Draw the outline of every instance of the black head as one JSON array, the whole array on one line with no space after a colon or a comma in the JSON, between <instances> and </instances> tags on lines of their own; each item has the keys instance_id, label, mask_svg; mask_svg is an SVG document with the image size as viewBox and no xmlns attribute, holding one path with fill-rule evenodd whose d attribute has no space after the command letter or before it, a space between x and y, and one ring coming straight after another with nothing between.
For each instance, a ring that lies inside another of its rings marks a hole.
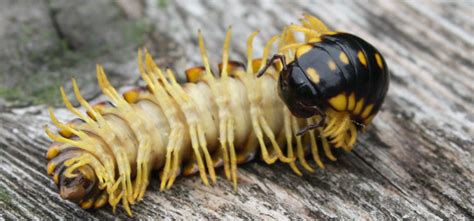
<instances>
[{"instance_id":1,"label":"black head","mask_svg":"<svg viewBox=\"0 0 474 221\"><path fill-rule=\"evenodd\" d=\"M256 75L260 78L265 72L276 60L280 60L283 67L280 73L278 87L279 94L282 99L294 116L302 118L307 118L317 114L324 115L322 110L324 103L321 99L321 97L310 79L308 78L306 73L294 61L288 64L286 62L285 56L277 54L268 60L266 64Z\"/></svg>"},{"instance_id":2,"label":"black head","mask_svg":"<svg viewBox=\"0 0 474 221\"><path fill-rule=\"evenodd\" d=\"M280 73L278 87L280 96L294 116L302 118L307 118L313 116L317 114L321 114L321 110L323 103L320 98L319 94L312 82L308 77L306 73L295 63L289 63Z\"/></svg>"}]
</instances>

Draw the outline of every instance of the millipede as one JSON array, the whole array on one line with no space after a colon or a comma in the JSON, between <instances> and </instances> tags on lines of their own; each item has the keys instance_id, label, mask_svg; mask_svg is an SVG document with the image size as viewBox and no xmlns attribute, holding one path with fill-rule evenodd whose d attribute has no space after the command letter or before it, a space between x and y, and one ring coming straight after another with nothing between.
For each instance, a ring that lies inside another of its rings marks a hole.
<instances>
[{"instance_id":1,"label":"millipede","mask_svg":"<svg viewBox=\"0 0 474 221\"><path fill-rule=\"evenodd\" d=\"M287 25L280 34L269 39L265 45L262 58L253 58L253 42L258 32L252 33L247 40L247 63L229 60L231 29L227 31L224 42L222 60L215 72L211 67L202 33L198 31L198 40L203 66L189 68L185 71L187 83L178 83L173 70L160 68L146 49L138 51L138 70L146 86L133 88L121 94L111 85L102 66L96 65L98 84L108 101L91 104L82 96L76 80L72 79L73 93L81 108L74 107L62 86L60 90L65 105L77 118L65 123L59 121L50 107L49 111L52 122L57 128L57 132L45 127L45 131L52 141L46 155L48 161L47 172L58 187L61 197L77 203L84 209L95 208L111 205L114 211L120 203L128 214L132 215L131 205L143 199L153 171L158 171L160 182L160 190L169 189L179 175L186 176L198 174L205 185L216 182L216 168L222 167L226 178L237 188L237 165L259 158L269 165L277 161L285 163L298 175L316 170L305 158L312 158L318 167L324 168L320 151L331 161L337 160L332 152L335 147L351 152L359 131L363 131L379 110L388 89L388 68L380 53L372 46L354 35L330 31L321 21L311 15L304 15L300 25ZM278 52L269 59L270 53L276 44ZM302 33L304 39L299 41L296 33Z\"/></svg>"}]
</instances>

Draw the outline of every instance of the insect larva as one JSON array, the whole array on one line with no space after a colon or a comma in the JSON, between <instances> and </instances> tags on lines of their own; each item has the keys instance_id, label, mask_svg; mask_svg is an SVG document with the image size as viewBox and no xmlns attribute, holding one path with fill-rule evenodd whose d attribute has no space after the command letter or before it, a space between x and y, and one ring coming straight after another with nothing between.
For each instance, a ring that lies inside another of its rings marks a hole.
<instances>
[{"instance_id":1,"label":"insect larva","mask_svg":"<svg viewBox=\"0 0 474 221\"><path fill-rule=\"evenodd\" d=\"M75 80L72 81L75 97L84 109L85 113L74 107L61 86L61 94L67 108L79 118L68 123L60 123L49 109L52 121L59 130L59 135L45 127L46 134L55 142L49 147L47 154L48 162L47 170L59 188L62 197L79 203L82 208L99 208L109 203L114 209L121 202L128 215L132 214L130 205L142 199L148 184L151 170L161 170L160 190L170 188L179 174L186 175L198 173L205 185L216 181L215 167L223 166L226 177L237 186L237 165L254 159L258 153L266 163L271 164L278 160L288 164L296 174L303 175L295 160L307 171L314 171L305 158L305 152L309 152L318 166L324 168L317 146L321 146L327 158L335 160L331 150L334 139L341 139L339 135L343 133L342 143L345 150L351 150L357 134L349 132L344 124L339 124L329 115L328 124L297 137L297 131L322 119L318 116L305 119L295 118L278 98L276 85L280 64L266 70L266 75L258 79L256 73L264 67L272 45L280 38L276 36L268 40L261 59L252 59L252 43L258 32L252 33L247 41L247 66L229 60L230 29L226 35L218 79L212 73L201 33L197 34L204 66L192 68L186 71L189 82L179 85L172 70L163 70L158 67L149 53L138 51L138 65L141 76L148 87L129 90L122 95L110 84L102 67L97 65L97 76L100 88L110 101L91 106L82 96Z\"/></svg>"}]
</instances>

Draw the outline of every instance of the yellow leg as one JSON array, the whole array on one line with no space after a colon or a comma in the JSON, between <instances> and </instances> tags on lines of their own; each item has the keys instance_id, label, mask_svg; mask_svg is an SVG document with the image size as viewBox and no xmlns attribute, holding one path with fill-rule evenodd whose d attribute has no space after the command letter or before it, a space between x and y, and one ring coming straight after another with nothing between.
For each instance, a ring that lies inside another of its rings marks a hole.
<instances>
[{"instance_id":1,"label":"yellow leg","mask_svg":"<svg viewBox=\"0 0 474 221\"><path fill-rule=\"evenodd\" d=\"M133 184L134 189L133 193L133 197L134 199L138 199L138 197L140 194L140 192L142 184L142 175L143 177L142 170L143 172L141 165L142 167L142 162L138 162L137 160L137 169L135 180Z\"/></svg>"},{"instance_id":2,"label":"yellow leg","mask_svg":"<svg viewBox=\"0 0 474 221\"><path fill-rule=\"evenodd\" d=\"M57 142L69 144L71 145L79 148L92 153L96 153L94 148L88 143L84 141L80 140L74 140L62 137L51 132L47 126L44 128L46 133L50 139Z\"/></svg>"},{"instance_id":3,"label":"yellow leg","mask_svg":"<svg viewBox=\"0 0 474 221\"><path fill-rule=\"evenodd\" d=\"M252 62L253 56L253 42L254 38L258 35L259 32L257 31L255 32L254 32L248 37L247 42L247 69L246 71L248 75L254 75L253 70ZM266 60L262 60L262 64L264 64ZM264 66L262 65L261 65L262 67Z\"/></svg>"},{"instance_id":4,"label":"yellow leg","mask_svg":"<svg viewBox=\"0 0 474 221\"><path fill-rule=\"evenodd\" d=\"M314 172L314 170L307 162L305 158L303 146L301 138L301 136L296 136L296 132L295 134L297 146L297 154L299 162L307 171ZM299 125L298 127L297 119L294 117L292 117L292 123L293 131L299 131Z\"/></svg>"},{"instance_id":5,"label":"yellow leg","mask_svg":"<svg viewBox=\"0 0 474 221\"><path fill-rule=\"evenodd\" d=\"M68 98L65 92L63 87L60 87L60 92L64 103L67 109L80 118L80 119L84 120L87 124L92 126L96 126L96 125L95 121L88 116L81 113L78 109L74 108L72 104Z\"/></svg>"},{"instance_id":6,"label":"yellow leg","mask_svg":"<svg viewBox=\"0 0 474 221\"><path fill-rule=\"evenodd\" d=\"M184 140L180 139L177 142L177 148L174 152L174 161L172 167L172 171L171 176L169 180L167 185L167 189L171 188L171 187L179 173L181 163L180 154L179 156L181 145L182 147L183 141ZM179 132L178 136L179 138L182 137L183 133L184 132Z\"/></svg>"},{"instance_id":7,"label":"yellow leg","mask_svg":"<svg viewBox=\"0 0 474 221\"><path fill-rule=\"evenodd\" d=\"M326 25L321 21L315 17L307 14L305 14L304 17L312 26L313 29L318 32L322 34L327 33L325 32L330 32Z\"/></svg>"},{"instance_id":8,"label":"yellow leg","mask_svg":"<svg viewBox=\"0 0 474 221\"><path fill-rule=\"evenodd\" d=\"M76 170L76 169L89 163L90 161L87 156L80 156L78 157L72 158L66 161L65 161L64 165L68 167L64 172L65 176L69 178L77 177L77 174L72 173Z\"/></svg>"},{"instance_id":9,"label":"yellow leg","mask_svg":"<svg viewBox=\"0 0 474 221\"><path fill-rule=\"evenodd\" d=\"M311 29L311 27L312 29L311 24L309 24L309 22L303 19L299 19L302 26L305 28ZM312 35L311 35L307 33L304 33L305 37L305 43L309 41L309 39L310 39L314 37L316 36Z\"/></svg>"},{"instance_id":10,"label":"yellow leg","mask_svg":"<svg viewBox=\"0 0 474 221\"><path fill-rule=\"evenodd\" d=\"M219 124L220 132L219 139L222 150L224 163L224 169L226 177L230 180L232 179L231 174L231 169L229 157L229 152L227 146L227 138L226 121L220 121Z\"/></svg>"},{"instance_id":11,"label":"yellow leg","mask_svg":"<svg viewBox=\"0 0 474 221\"><path fill-rule=\"evenodd\" d=\"M201 31L199 30L198 32L198 36L200 51L203 62L206 72L206 77L208 81L211 81L210 83L212 84L211 87L214 87L215 84L212 81L215 80L213 75L212 74L210 67L208 56L205 48L204 41Z\"/></svg>"},{"instance_id":12,"label":"yellow leg","mask_svg":"<svg viewBox=\"0 0 474 221\"><path fill-rule=\"evenodd\" d=\"M262 126L265 133L270 140L272 144L273 148L276 153L276 154L280 160L281 161L285 163L289 163L294 161L296 159L287 157L284 156L282 151L277 142L273 133L268 124L263 116L259 116L260 123Z\"/></svg>"},{"instance_id":13,"label":"yellow leg","mask_svg":"<svg viewBox=\"0 0 474 221\"><path fill-rule=\"evenodd\" d=\"M50 116L50 118L55 126L56 126L60 129L69 131L73 134L77 136L82 140L86 140L88 139L88 135L85 133L79 130L77 130L73 127L69 125L61 123L56 117L51 107L47 109L49 110L48 111Z\"/></svg>"},{"instance_id":14,"label":"yellow leg","mask_svg":"<svg viewBox=\"0 0 474 221\"><path fill-rule=\"evenodd\" d=\"M177 99L181 107L183 112L185 113L190 130L194 130L197 137L198 143L198 148L203 153L211 180L215 183L216 179L212 158L211 158L207 147L207 143L204 135L204 131L202 129L201 123L199 119L199 113L197 109L197 105L192 101L182 88L177 82L172 71L168 69L167 73L171 84L170 87L174 92L176 97L180 97L180 99ZM197 159L199 164L200 156L199 155Z\"/></svg>"},{"instance_id":15,"label":"yellow leg","mask_svg":"<svg viewBox=\"0 0 474 221\"><path fill-rule=\"evenodd\" d=\"M322 136L320 137L322 138L320 138L322 142L324 152L325 152L326 157L332 161L335 161L336 159L332 153L330 147L329 143L328 142L326 137ZM320 134L322 134L322 130L320 129L318 129Z\"/></svg>"},{"instance_id":16,"label":"yellow leg","mask_svg":"<svg viewBox=\"0 0 474 221\"><path fill-rule=\"evenodd\" d=\"M97 70L97 77L99 85L101 88L103 93L114 103L118 106L123 106L125 102L126 103L110 84L106 76L104 69L99 65L98 64L96 68Z\"/></svg>"},{"instance_id":17,"label":"yellow leg","mask_svg":"<svg viewBox=\"0 0 474 221\"><path fill-rule=\"evenodd\" d=\"M350 133L351 135L349 141L347 142L347 146L348 146L351 151L352 149L352 148L356 140L357 136L357 130L354 124L352 122L350 125Z\"/></svg>"},{"instance_id":18,"label":"yellow leg","mask_svg":"<svg viewBox=\"0 0 474 221\"><path fill-rule=\"evenodd\" d=\"M143 171L145 171L144 176L145 183L146 184L142 185L142 189L140 190L140 194L138 196L138 200L142 200L143 197L146 191L146 187L148 186L149 182L149 175L151 171L150 170L149 165L150 161L147 159L142 165L144 166Z\"/></svg>"},{"instance_id":19,"label":"yellow leg","mask_svg":"<svg viewBox=\"0 0 474 221\"><path fill-rule=\"evenodd\" d=\"M233 118L232 118L228 120L227 129L227 141L229 145L230 158L231 170L231 174L232 180L234 187L235 191L237 188L237 166L236 153L234 145L234 123Z\"/></svg>"},{"instance_id":20,"label":"yellow leg","mask_svg":"<svg viewBox=\"0 0 474 221\"><path fill-rule=\"evenodd\" d=\"M205 158L208 169L209 175L211 179L213 182L214 184L216 181L216 177L214 167L214 163L207 148L207 144L206 139L204 135L204 132L201 125L199 124L197 124L197 128L198 138L200 145L204 153Z\"/></svg>"},{"instance_id":21,"label":"yellow leg","mask_svg":"<svg viewBox=\"0 0 474 221\"><path fill-rule=\"evenodd\" d=\"M315 135L315 130L310 130L308 134L309 134L311 148L311 152L314 160L316 163L320 168L324 168L324 164L323 164L319 155L319 151L318 149L316 140ZM312 120L310 117L307 121L308 125L314 124L313 118Z\"/></svg>"},{"instance_id":22,"label":"yellow leg","mask_svg":"<svg viewBox=\"0 0 474 221\"><path fill-rule=\"evenodd\" d=\"M287 147L288 157L292 158L294 157L293 140L292 142L293 133L291 124L291 120L292 116L288 109L285 106L283 111L284 115L284 125L285 135L287 143ZM291 168L297 175L301 176L303 175L301 171L298 168L295 162L295 161L289 163Z\"/></svg>"},{"instance_id":23,"label":"yellow leg","mask_svg":"<svg viewBox=\"0 0 474 221\"><path fill-rule=\"evenodd\" d=\"M127 189L127 175L123 174L122 176L126 177L124 178L126 179L122 179L121 186L121 193L119 199L118 197L119 201L121 198L122 202L122 206L126 211L129 216L133 215L132 214L127 197L128 194Z\"/></svg>"},{"instance_id":24,"label":"yellow leg","mask_svg":"<svg viewBox=\"0 0 474 221\"><path fill-rule=\"evenodd\" d=\"M262 115L261 104L260 88L256 81L259 81L255 75L252 61L253 59L253 39L257 36L258 32L254 32L248 37L247 44L247 72L245 76L242 75L238 77L244 84L247 89L248 93L248 98L250 102L251 108L251 114L252 126L260 145L263 160L267 163L270 164L275 162L277 158L286 163L293 161L295 159L288 158L284 156L281 149L275 139L275 137L266 120ZM270 157L267 148L263 139L263 133L270 139L271 143L276 154L276 157ZM278 37L273 37L269 43L267 43L264 54L264 57L268 56L269 51L271 46ZM259 68L259 69L263 68L263 63Z\"/></svg>"},{"instance_id":25,"label":"yellow leg","mask_svg":"<svg viewBox=\"0 0 474 221\"><path fill-rule=\"evenodd\" d=\"M260 71L265 65L265 61L267 60L270 53L271 48L274 44L279 38L279 36L274 36L268 40L265 46L262 57L262 63L259 68Z\"/></svg>"},{"instance_id":26,"label":"yellow leg","mask_svg":"<svg viewBox=\"0 0 474 221\"><path fill-rule=\"evenodd\" d=\"M145 162L149 162L148 161L150 157L150 148L151 150L150 142L148 138L143 138L140 142L137 153L138 154L137 159L137 174L135 180L135 187L133 193L133 197L130 197L129 202L133 202L141 195L141 191L145 189L148 182L147 178L146 180L146 175L151 171L148 171L144 170Z\"/></svg>"},{"instance_id":27,"label":"yellow leg","mask_svg":"<svg viewBox=\"0 0 474 221\"><path fill-rule=\"evenodd\" d=\"M91 118L87 115L86 115L89 119L85 120L88 125L100 136L105 143L104 145L98 145L92 144L96 147L96 151L100 153L96 154L108 169L111 172L108 172L108 177L107 186L111 186L115 175L115 166L113 158L109 154L106 146L109 145L110 147L110 141L115 139L115 134L111 130L109 126L100 113L93 108L91 106L83 97L80 92L79 88L75 79L72 79L72 83L75 97L79 102L93 117L98 122L96 122ZM66 106L71 106L71 105L65 94L63 89L61 89L62 96L66 103ZM80 139L86 140L84 136Z\"/></svg>"},{"instance_id":28,"label":"yellow leg","mask_svg":"<svg viewBox=\"0 0 474 221\"><path fill-rule=\"evenodd\" d=\"M128 120L134 118L133 113L134 113L129 105L110 83L108 80L104 70L101 66L97 65L97 77L101 88L104 94L108 96L117 106L118 109L121 109L124 114L125 119L127 119L131 127L137 132L137 125L134 125L132 121ZM133 195L133 188L131 178L131 170L127 155L123 149L117 148L115 149L114 154L119 162L117 163L119 170L119 172L125 176L123 183L124 198L127 200L127 206L128 204L128 200L132 201L130 195Z\"/></svg>"},{"instance_id":29,"label":"yellow leg","mask_svg":"<svg viewBox=\"0 0 474 221\"><path fill-rule=\"evenodd\" d=\"M75 79L73 77L72 82L74 93L78 102L89 112L93 115L92 116L100 122L102 122L104 121L102 115L93 108L91 106L83 97L80 92L79 88Z\"/></svg>"},{"instance_id":30,"label":"yellow leg","mask_svg":"<svg viewBox=\"0 0 474 221\"><path fill-rule=\"evenodd\" d=\"M199 144L196 130L195 125L190 125L190 134L192 147L194 151L196 160L197 163L199 168L200 174L202 180L205 185L209 185L206 172L199 148Z\"/></svg>"},{"instance_id":31,"label":"yellow leg","mask_svg":"<svg viewBox=\"0 0 474 221\"><path fill-rule=\"evenodd\" d=\"M329 121L325 127L324 126L324 131L322 132L325 132L331 130L333 130L331 129L335 126L337 119L336 117L330 117Z\"/></svg>"},{"instance_id":32,"label":"yellow leg","mask_svg":"<svg viewBox=\"0 0 474 221\"><path fill-rule=\"evenodd\" d=\"M170 168L172 164L173 161L172 156L173 151L175 148L177 139L178 139L177 135L178 129L172 129L169 137L168 142L166 149L165 163L161 180L160 191L162 191L166 186L167 180L168 182Z\"/></svg>"},{"instance_id":33,"label":"yellow leg","mask_svg":"<svg viewBox=\"0 0 474 221\"><path fill-rule=\"evenodd\" d=\"M278 51L281 53L286 52L280 49L287 44L292 44L297 42L293 32L292 31L288 26L283 29L280 39L282 40L279 43L278 47ZM287 60L288 62L291 60Z\"/></svg>"},{"instance_id":34,"label":"yellow leg","mask_svg":"<svg viewBox=\"0 0 474 221\"><path fill-rule=\"evenodd\" d=\"M263 160L268 164L273 164L278 158L278 156L276 156L270 157L268 150L265 143L263 139L263 134L259 125L258 126L257 113L252 113L252 111L251 110L252 125L253 123L254 132L256 135L260 145L261 153Z\"/></svg>"},{"instance_id":35,"label":"yellow leg","mask_svg":"<svg viewBox=\"0 0 474 221\"><path fill-rule=\"evenodd\" d=\"M331 136L332 139L331 142L332 143L334 147L338 148L341 147L342 142L344 142L345 136L344 132L339 134Z\"/></svg>"},{"instance_id":36,"label":"yellow leg","mask_svg":"<svg viewBox=\"0 0 474 221\"><path fill-rule=\"evenodd\" d=\"M193 106L190 102L188 97L183 95L181 87L177 83L172 71L168 69L166 72L168 77L168 80L153 60L150 54L146 52L145 57L146 69L140 68L144 73L142 74L152 86L153 93L163 109L168 121L172 123L171 128L182 128L183 124L177 115L177 111L172 104L173 102L169 96L170 94L181 107L187 107L182 110L185 114L191 113L193 110L189 109ZM176 133L177 138L173 139L173 148L172 152L167 152L167 159L163 173L160 189L169 188L171 187L179 172L181 163L179 154L182 143L182 139L178 139L184 135L182 130L178 129ZM196 131L196 120L191 120L190 116L186 116L188 125L190 125L189 131L193 146L197 157L201 156L199 149L198 135ZM201 174L204 173L204 177L203 181L208 184L207 178L201 158L201 164L200 168ZM207 150L207 147L202 147L205 148L204 155ZM161 80L159 83L157 79Z\"/></svg>"},{"instance_id":37,"label":"yellow leg","mask_svg":"<svg viewBox=\"0 0 474 221\"><path fill-rule=\"evenodd\" d=\"M123 197L122 200L122 205L125 210L129 216L132 216L132 213L130 205L127 199L125 198L127 197Z\"/></svg>"},{"instance_id":38,"label":"yellow leg","mask_svg":"<svg viewBox=\"0 0 474 221\"><path fill-rule=\"evenodd\" d=\"M223 48L222 58L223 70L222 68L221 78L227 78L228 76L227 69L228 63L230 42L231 34L231 27L229 27L226 33L226 35Z\"/></svg>"},{"instance_id":39,"label":"yellow leg","mask_svg":"<svg viewBox=\"0 0 474 221\"><path fill-rule=\"evenodd\" d=\"M331 136L341 127L342 119L338 118L335 121L334 126L330 128L326 127L323 132L323 136L327 137Z\"/></svg>"},{"instance_id":40,"label":"yellow leg","mask_svg":"<svg viewBox=\"0 0 474 221\"><path fill-rule=\"evenodd\" d=\"M211 73L209 61L205 47L204 40L200 31L198 33L199 44L201 55L206 72L206 74L203 78L206 83L208 84L215 99L219 110L219 139L222 150L224 165L225 174L228 179L231 179L231 168L229 160L229 153L227 145L227 132L228 110L227 93L226 91L228 87L227 84L228 77L227 72L228 55L228 51L230 39L230 29L226 36L223 53L223 71L221 79L221 83L219 86L215 81L215 79L212 73Z\"/></svg>"},{"instance_id":41,"label":"yellow leg","mask_svg":"<svg viewBox=\"0 0 474 221\"><path fill-rule=\"evenodd\" d=\"M350 121L350 119L348 115L345 115L341 123L339 128L336 131L335 129L334 135L336 136L340 134L345 132L348 128Z\"/></svg>"},{"instance_id":42,"label":"yellow leg","mask_svg":"<svg viewBox=\"0 0 474 221\"><path fill-rule=\"evenodd\" d=\"M107 192L109 196L109 203L113 208L114 212L116 206L122 197L124 193L123 189L117 196L115 193L118 190L119 186L124 178L123 176L120 176L116 181L111 188L107 189Z\"/></svg>"}]
</instances>

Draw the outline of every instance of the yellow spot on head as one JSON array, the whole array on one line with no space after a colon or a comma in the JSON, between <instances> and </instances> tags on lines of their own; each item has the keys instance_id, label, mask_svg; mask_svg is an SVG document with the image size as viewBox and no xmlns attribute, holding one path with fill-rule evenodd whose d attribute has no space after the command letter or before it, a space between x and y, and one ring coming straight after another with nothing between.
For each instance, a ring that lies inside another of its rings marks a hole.
<instances>
[{"instance_id":1,"label":"yellow spot on head","mask_svg":"<svg viewBox=\"0 0 474 221\"><path fill-rule=\"evenodd\" d=\"M366 107L361 115L362 118L364 118L368 117L373 108L373 104L371 104Z\"/></svg>"},{"instance_id":2,"label":"yellow spot on head","mask_svg":"<svg viewBox=\"0 0 474 221\"><path fill-rule=\"evenodd\" d=\"M336 63L332 60L331 59L328 63L328 67L329 67L331 71L335 71L337 68Z\"/></svg>"},{"instance_id":3,"label":"yellow spot on head","mask_svg":"<svg viewBox=\"0 0 474 221\"><path fill-rule=\"evenodd\" d=\"M375 56L376 61L379 67L382 69L384 68L381 56L379 55L381 54L376 53Z\"/></svg>"},{"instance_id":4,"label":"yellow spot on head","mask_svg":"<svg viewBox=\"0 0 474 221\"><path fill-rule=\"evenodd\" d=\"M313 46L306 44L307 45L303 45L298 48L297 47L296 53L296 57L299 58L306 53L310 51L313 47Z\"/></svg>"},{"instance_id":5,"label":"yellow spot on head","mask_svg":"<svg viewBox=\"0 0 474 221\"><path fill-rule=\"evenodd\" d=\"M367 67L367 63L364 53L361 51L359 51L357 55L358 55L358 58L361 63L366 67Z\"/></svg>"},{"instance_id":6,"label":"yellow spot on head","mask_svg":"<svg viewBox=\"0 0 474 221\"><path fill-rule=\"evenodd\" d=\"M345 94L343 93L341 93L329 99L329 103L330 103L332 107L338 111L342 111L346 110L347 100L347 98Z\"/></svg>"},{"instance_id":7,"label":"yellow spot on head","mask_svg":"<svg viewBox=\"0 0 474 221\"><path fill-rule=\"evenodd\" d=\"M340 56L339 54L339 59L345 64L349 64L349 61L347 55L343 52L341 50Z\"/></svg>"},{"instance_id":8,"label":"yellow spot on head","mask_svg":"<svg viewBox=\"0 0 474 221\"><path fill-rule=\"evenodd\" d=\"M355 106L356 100L354 92L353 94L352 92L349 98L348 105L348 110L353 110Z\"/></svg>"},{"instance_id":9,"label":"yellow spot on head","mask_svg":"<svg viewBox=\"0 0 474 221\"><path fill-rule=\"evenodd\" d=\"M315 69L311 67L310 67L306 69L306 73L309 77L312 82L316 84L319 83L320 79L320 77Z\"/></svg>"}]
</instances>

